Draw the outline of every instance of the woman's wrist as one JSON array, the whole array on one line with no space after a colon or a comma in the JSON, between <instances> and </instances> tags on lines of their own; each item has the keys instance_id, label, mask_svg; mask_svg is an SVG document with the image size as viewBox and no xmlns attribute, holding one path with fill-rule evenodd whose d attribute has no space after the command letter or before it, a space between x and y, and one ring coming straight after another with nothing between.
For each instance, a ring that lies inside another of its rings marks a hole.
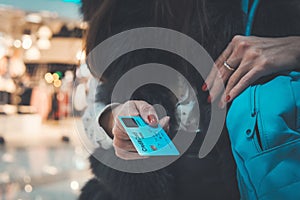
<instances>
[{"instance_id":1,"label":"woman's wrist","mask_svg":"<svg viewBox=\"0 0 300 200\"><path fill-rule=\"evenodd\" d=\"M114 120L112 110L110 107L109 109L108 109L99 117L98 122L99 124L105 131L109 136L109 137L113 138L114 137L112 133L112 129L114 122Z\"/></svg>"},{"instance_id":2,"label":"woman's wrist","mask_svg":"<svg viewBox=\"0 0 300 200\"><path fill-rule=\"evenodd\" d=\"M300 68L300 36L295 36L295 40L297 44L296 46L298 47L297 56L297 61L298 65L297 66L299 70Z\"/></svg>"},{"instance_id":3,"label":"woman's wrist","mask_svg":"<svg viewBox=\"0 0 300 200\"><path fill-rule=\"evenodd\" d=\"M293 52L295 52L295 56L294 54L296 60L295 62L296 66L295 67L296 69L300 69L300 36L290 36L286 38L288 39L292 49L293 49Z\"/></svg>"}]
</instances>

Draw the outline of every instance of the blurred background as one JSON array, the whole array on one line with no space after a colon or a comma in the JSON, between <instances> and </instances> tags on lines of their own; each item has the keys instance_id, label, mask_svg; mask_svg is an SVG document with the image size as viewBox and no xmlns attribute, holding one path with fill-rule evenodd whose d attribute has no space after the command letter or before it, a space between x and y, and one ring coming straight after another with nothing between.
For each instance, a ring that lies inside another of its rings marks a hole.
<instances>
[{"instance_id":1,"label":"blurred background","mask_svg":"<svg viewBox=\"0 0 300 200\"><path fill-rule=\"evenodd\" d=\"M80 117L86 105L86 93L90 76L89 72L85 63L85 56L83 39L88 24L83 21L79 11L80 7L80 0L0 0L0 146L0 200L17 200L76 199L82 186L90 177L89 165L87 161L88 153L82 144L78 133L82 128Z\"/></svg>"}]
</instances>

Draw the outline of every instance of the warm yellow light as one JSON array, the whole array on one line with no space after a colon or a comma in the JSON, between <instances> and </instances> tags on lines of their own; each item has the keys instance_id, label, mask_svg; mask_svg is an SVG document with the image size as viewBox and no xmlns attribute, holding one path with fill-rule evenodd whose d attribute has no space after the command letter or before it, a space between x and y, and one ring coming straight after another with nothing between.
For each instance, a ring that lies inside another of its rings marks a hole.
<instances>
[{"instance_id":1,"label":"warm yellow light","mask_svg":"<svg viewBox=\"0 0 300 200\"><path fill-rule=\"evenodd\" d=\"M52 74L50 73L46 73L44 77L47 83L52 83L54 80L54 78Z\"/></svg>"},{"instance_id":2,"label":"warm yellow light","mask_svg":"<svg viewBox=\"0 0 300 200\"><path fill-rule=\"evenodd\" d=\"M56 73L54 73L53 76L54 81L60 80L59 79L59 75Z\"/></svg>"},{"instance_id":3,"label":"warm yellow light","mask_svg":"<svg viewBox=\"0 0 300 200\"><path fill-rule=\"evenodd\" d=\"M57 86L57 88L61 86L62 83L61 80L54 80L54 83L53 83L56 88Z\"/></svg>"}]
</instances>

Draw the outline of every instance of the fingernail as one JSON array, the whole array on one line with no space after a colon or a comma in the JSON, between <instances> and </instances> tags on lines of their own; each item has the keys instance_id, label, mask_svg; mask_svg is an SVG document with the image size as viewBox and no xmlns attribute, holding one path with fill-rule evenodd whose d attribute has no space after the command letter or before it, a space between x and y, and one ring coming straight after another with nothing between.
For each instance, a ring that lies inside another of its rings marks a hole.
<instances>
[{"instance_id":1,"label":"fingernail","mask_svg":"<svg viewBox=\"0 0 300 200\"><path fill-rule=\"evenodd\" d=\"M150 124L154 124L157 123L157 120L155 116L153 115L148 115L148 120Z\"/></svg>"},{"instance_id":2,"label":"fingernail","mask_svg":"<svg viewBox=\"0 0 300 200\"><path fill-rule=\"evenodd\" d=\"M229 102L231 99L230 95L227 95L225 99L226 102Z\"/></svg>"},{"instance_id":3,"label":"fingernail","mask_svg":"<svg viewBox=\"0 0 300 200\"><path fill-rule=\"evenodd\" d=\"M202 87L202 91L206 91L208 86L207 85L205 82Z\"/></svg>"},{"instance_id":4,"label":"fingernail","mask_svg":"<svg viewBox=\"0 0 300 200\"><path fill-rule=\"evenodd\" d=\"M212 102L212 97L209 95L207 99L207 102L210 103Z\"/></svg>"}]
</instances>

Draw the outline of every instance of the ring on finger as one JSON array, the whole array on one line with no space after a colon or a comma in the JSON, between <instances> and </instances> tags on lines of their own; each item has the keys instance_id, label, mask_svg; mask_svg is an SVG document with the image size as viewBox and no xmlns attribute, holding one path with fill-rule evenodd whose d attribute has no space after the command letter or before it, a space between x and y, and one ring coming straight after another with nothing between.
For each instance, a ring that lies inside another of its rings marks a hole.
<instances>
[{"instance_id":1,"label":"ring on finger","mask_svg":"<svg viewBox=\"0 0 300 200\"><path fill-rule=\"evenodd\" d=\"M227 61L226 60L223 64L228 70L233 72L234 70L235 72L235 69L229 65Z\"/></svg>"}]
</instances>

